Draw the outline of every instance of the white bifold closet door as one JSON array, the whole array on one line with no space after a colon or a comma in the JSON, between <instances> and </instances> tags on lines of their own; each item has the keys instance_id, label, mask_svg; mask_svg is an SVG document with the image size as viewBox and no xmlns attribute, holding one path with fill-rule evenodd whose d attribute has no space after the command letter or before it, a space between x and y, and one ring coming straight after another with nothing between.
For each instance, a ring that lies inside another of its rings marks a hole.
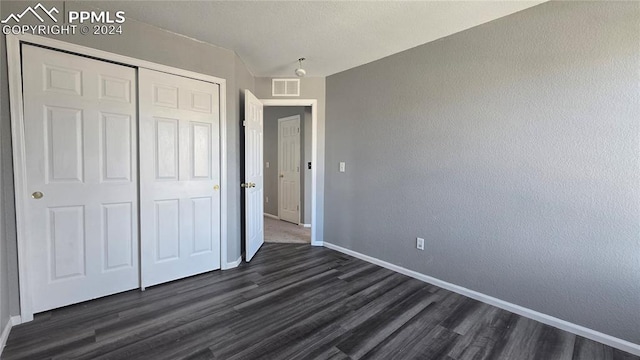
<instances>
[{"instance_id":1,"label":"white bifold closet door","mask_svg":"<svg viewBox=\"0 0 640 360\"><path fill-rule=\"evenodd\" d=\"M15 194L27 198L24 216L28 230L25 237L29 272L19 276L28 276L33 308L35 313L139 287L137 181L136 144L136 70L132 68L24 44L22 48L23 70L24 128L26 167L26 194Z\"/></svg>"},{"instance_id":2,"label":"white bifold closet door","mask_svg":"<svg viewBox=\"0 0 640 360\"><path fill-rule=\"evenodd\" d=\"M219 97L219 85L146 69L139 69L140 143L140 194L142 287L145 287L220 268L220 248Z\"/></svg>"}]
</instances>

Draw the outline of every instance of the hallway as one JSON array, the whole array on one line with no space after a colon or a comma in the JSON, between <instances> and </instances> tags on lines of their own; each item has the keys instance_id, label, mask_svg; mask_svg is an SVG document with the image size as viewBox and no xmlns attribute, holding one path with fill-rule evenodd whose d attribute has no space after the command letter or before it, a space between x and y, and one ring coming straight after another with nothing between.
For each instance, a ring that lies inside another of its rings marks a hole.
<instances>
[{"instance_id":1,"label":"hallway","mask_svg":"<svg viewBox=\"0 0 640 360\"><path fill-rule=\"evenodd\" d=\"M264 216L264 220L265 242L270 243L286 243L309 244L311 241L311 229L307 228L284 221Z\"/></svg>"}]
</instances>

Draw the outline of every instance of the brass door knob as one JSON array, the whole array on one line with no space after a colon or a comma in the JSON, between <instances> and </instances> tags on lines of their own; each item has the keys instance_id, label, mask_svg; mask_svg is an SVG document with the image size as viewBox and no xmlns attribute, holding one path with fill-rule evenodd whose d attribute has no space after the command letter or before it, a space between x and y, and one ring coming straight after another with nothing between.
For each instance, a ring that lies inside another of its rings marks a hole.
<instances>
[{"instance_id":1,"label":"brass door knob","mask_svg":"<svg viewBox=\"0 0 640 360\"><path fill-rule=\"evenodd\" d=\"M256 187L256 184L255 183L251 183L251 187L254 188Z\"/></svg>"},{"instance_id":2,"label":"brass door knob","mask_svg":"<svg viewBox=\"0 0 640 360\"><path fill-rule=\"evenodd\" d=\"M284 174L280 174L280 176L278 177L283 178L284 176Z\"/></svg>"},{"instance_id":3,"label":"brass door knob","mask_svg":"<svg viewBox=\"0 0 640 360\"><path fill-rule=\"evenodd\" d=\"M250 184L248 183L241 183L241 187L244 188L249 188L250 186Z\"/></svg>"},{"instance_id":4,"label":"brass door knob","mask_svg":"<svg viewBox=\"0 0 640 360\"><path fill-rule=\"evenodd\" d=\"M220 187L218 186L220 185L214 185L213 189L215 190L213 191L218 191Z\"/></svg>"},{"instance_id":5,"label":"brass door knob","mask_svg":"<svg viewBox=\"0 0 640 360\"><path fill-rule=\"evenodd\" d=\"M32 196L33 199L41 199L43 197L43 193L38 191L34 192L33 192L31 196Z\"/></svg>"}]
</instances>

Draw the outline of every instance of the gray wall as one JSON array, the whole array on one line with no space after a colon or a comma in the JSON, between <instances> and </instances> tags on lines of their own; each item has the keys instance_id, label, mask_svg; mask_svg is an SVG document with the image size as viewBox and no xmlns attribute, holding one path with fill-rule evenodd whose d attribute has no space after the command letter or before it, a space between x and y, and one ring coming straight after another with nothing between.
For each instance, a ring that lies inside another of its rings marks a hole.
<instances>
[{"instance_id":1,"label":"gray wall","mask_svg":"<svg viewBox=\"0 0 640 360\"><path fill-rule=\"evenodd\" d=\"M300 124L301 134L305 133L305 107L285 106L266 106L263 113L264 119L264 165L264 209L265 213L278 216L279 197L278 148L278 119L296 115L300 116ZM305 199L305 172L301 171L300 190L301 220L305 218L304 210L306 202L311 202ZM301 153L300 162L301 170L303 169L305 155L305 138L301 135L300 144ZM266 162L270 162L270 167L266 169ZM268 196L269 202L265 202Z\"/></svg>"},{"instance_id":2,"label":"gray wall","mask_svg":"<svg viewBox=\"0 0 640 360\"><path fill-rule=\"evenodd\" d=\"M316 99L318 102L318 131L317 135L318 143L318 164L312 164L312 166L317 166L318 177L317 190L317 198L319 211L317 215L316 223L311 225L316 227L317 236L320 242L324 239L324 214L325 170L324 161L325 163L325 105L326 103L325 78L315 77L305 77L301 79L301 93L299 99ZM271 77L255 77L255 84L256 96L260 99L293 99L290 97L275 97L271 95ZM311 211L309 208L309 217ZM308 223L312 223L310 219Z\"/></svg>"},{"instance_id":3,"label":"gray wall","mask_svg":"<svg viewBox=\"0 0 640 360\"><path fill-rule=\"evenodd\" d=\"M240 151L240 113L242 106L239 94L241 89L254 89L254 79L246 67L233 51L211 45L176 34L127 18L123 26L124 35L116 36L71 35L61 36L50 36L56 39L106 51L222 78L227 79L227 136L228 188L221 191L227 191L228 201L228 238L221 241L227 241L228 246L227 261L235 261L241 254L240 235L240 174L239 169ZM7 256L9 291L0 293L0 302L9 295L10 313L16 316L19 312L17 261L13 184L13 171L11 163L11 143L6 55L5 36L0 37L1 56L0 69L0 130L2 165L2 213L6 226L6 236L2 240L7 249ZM0 13L3 18L9 13L22 11L26 6L38 4L33 1L17 2L3 1ZM66 10L91 8L85 2L49 2L60 10L65 6ZM148 6L161 6L161 2L155 4L150 2Z\"/></svg>"},{"instance_id":4,"label":"gray wall","mask_svg":"<svg viewBox=\"0 0 640 360\"><path fill-rule=\"evenodd\" d=\"M327 78L327 117L326 184L325 241L623 339L640 345L640 180L638 144L640 140L640 99L638 67L640 63L640 2L550 2ZM426 251L415 250L416 237L426 238ZM338 173L338 162L346 161L346 173Z\"/></svg>"}]
</instances>

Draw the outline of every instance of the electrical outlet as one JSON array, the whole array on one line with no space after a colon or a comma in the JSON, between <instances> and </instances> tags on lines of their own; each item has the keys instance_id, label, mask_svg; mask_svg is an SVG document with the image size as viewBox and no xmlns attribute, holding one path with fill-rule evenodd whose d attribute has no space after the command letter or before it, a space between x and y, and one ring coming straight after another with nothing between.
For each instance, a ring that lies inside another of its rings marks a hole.
<instances>
[{"instance_id":1,"label":"electrical outlet","mask_svg":"<svg viewBox=\"0 0 640 360\"><path fill-rule=\"evenodd\" d=\"M265 197L265 202L268 203L269 203L269 197L267 197L269 196Z\"/></svg>"},{"instance_id":2,"label":"electrical outlet","mask_svg":"<svg viewBox=\"0 0 640 360\"><path fill-rule=\"evenodd\" d=\"M270 162L266 162L266 168L269 168L270 166Z\"/></svg>"},{"instance_id":3,"label":"electrical outlet","mask_svg":"<svg viewBox=\"0 0 640 360\"><path fill-rule=\"evenodd\" d=\"M340 172L344 173L346 170L346 166L345 162L340 162L339 165L339 172Z\"/></svg>"},{"instance_id":4,"label":"electrical outlet","mask_svg":"<svg viewBox=\"0 0 640 360\"><path fill-rule=\"evenodd\" d=\"M416 248L420 250L424 250L424 239L422 238L417 238L416 244Z\"/></svg>"}]
</instances>

